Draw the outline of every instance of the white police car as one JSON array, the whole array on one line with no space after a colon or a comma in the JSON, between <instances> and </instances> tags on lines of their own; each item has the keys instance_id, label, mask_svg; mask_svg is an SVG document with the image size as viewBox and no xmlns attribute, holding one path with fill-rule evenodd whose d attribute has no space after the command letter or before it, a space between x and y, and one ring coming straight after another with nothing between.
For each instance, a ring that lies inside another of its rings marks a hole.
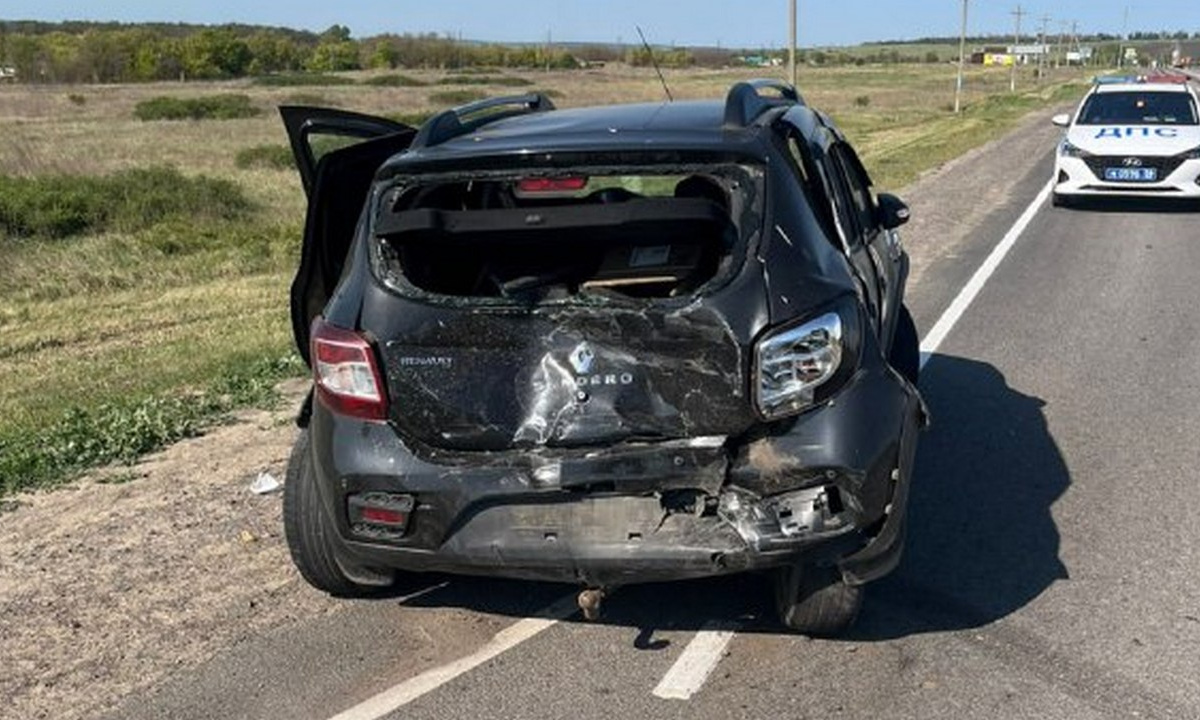
<instances>
[{"instance_id":1,"label":"white police car","mask_svg":"<svg viewBox=\"0 0 1200 720\"><path fill-rule=\"evenodd\" d=\"M1177 198L1200 199L1200 100L1186 77L1166 74L1133 78L1121 77L1098 78L1074 116L1063 114L1053 118L1054 124L1068 129L1057 151L1053 200L1055 205L1064 205L1077 198L1107 196Z\"/></svg>"}]
</instances>

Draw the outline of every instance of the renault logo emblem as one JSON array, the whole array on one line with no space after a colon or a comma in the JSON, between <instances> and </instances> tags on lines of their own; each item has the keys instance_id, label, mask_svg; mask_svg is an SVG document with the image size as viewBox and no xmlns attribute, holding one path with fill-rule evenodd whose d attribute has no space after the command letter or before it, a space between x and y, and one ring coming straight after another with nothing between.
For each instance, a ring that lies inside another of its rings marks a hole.
<instances>
[{"instance_id":1,"label":"renault logo emblem","mask_svg":"<svg viewBox=\"0 0 1200 720\"><path fill-rule=\"evenodd\" d=\"M1137 157L1128 157L1123 160L1123 165L1130 168L1137 167L1141 167L1143 163L1142 159Z\"/></svg>"},{"instance_id":2,"label":"renault logo emblem","mask_svg":"<svg viewBox=\"0 0 1200 720\"><path fill-rule=\"evenodd\" d=\"M583 342L574 349L569 357L569 361L577 374L584 375L590 373L595 359L595 353L587 342Z\"/></svg>"}]
</instances>

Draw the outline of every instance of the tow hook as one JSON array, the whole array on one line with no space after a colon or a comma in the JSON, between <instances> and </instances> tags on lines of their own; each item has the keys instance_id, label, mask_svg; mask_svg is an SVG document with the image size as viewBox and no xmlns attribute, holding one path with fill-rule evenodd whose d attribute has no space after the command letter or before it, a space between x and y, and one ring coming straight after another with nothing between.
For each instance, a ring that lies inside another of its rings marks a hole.
<instances>
[{"instance_id":1,"label":"tow hook","mask_svg":"<svg viewBox=\"0 0 1200 720\"><path fill-rule=\"evenodd\" d=\"M601 612L601 605L607 594L603 588L587 588L580 592L577 599L578 605L583 614L584 618L589 621L594 621L599 619Z\"/></svg>"}]
</instances>

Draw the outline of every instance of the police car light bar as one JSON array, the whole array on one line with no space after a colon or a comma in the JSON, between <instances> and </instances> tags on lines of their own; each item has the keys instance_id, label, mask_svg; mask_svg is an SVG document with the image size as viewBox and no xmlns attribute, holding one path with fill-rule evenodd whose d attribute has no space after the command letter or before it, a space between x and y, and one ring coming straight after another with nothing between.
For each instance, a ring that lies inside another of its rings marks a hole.
<instances>
[{"instance_id":1,"label":"police car light bar","mask_svg":"<svg viewBox=\"0 0 1200 720\"><path fill-rule=\"evenodd\" d=\"M1093 79L1094 85L1131 84L1159 83L1166 84L1188 84L1189 77L1179 74L1163 72L1150 75L1126 76L1120 75L1097 76Z\"/></svg>"}]
</instances>

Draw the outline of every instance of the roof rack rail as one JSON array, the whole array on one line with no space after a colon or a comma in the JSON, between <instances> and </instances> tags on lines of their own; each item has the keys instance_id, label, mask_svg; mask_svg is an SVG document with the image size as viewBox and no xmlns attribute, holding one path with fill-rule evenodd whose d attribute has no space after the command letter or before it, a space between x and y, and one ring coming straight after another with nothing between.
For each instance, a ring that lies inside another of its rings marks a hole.
<instances>
[{"instance_id":1,"label":"roof rack rail","mask_svg":"<svg viewBox=\"0 0 1200 720\"><path fill-rule=\"evenodd\" d=\"M776 79L755 79L734 84L727 95L724 119L726 127L747 127L765 111L772 108L793 105L806 105L805 101L791 84ZM763 96L761 90L775 90L780 97Z\"/></svg>"},{"instance_id":2,"label":"roof rack rail","mask_svg":"<svg viewBox=\"0 0 1200 720\"><path fill-rule=\"evenodd\" d=\"M468 134L485 125L507 117L554 110L555 106L549 97L539 91L527 94L489 98L443 111L433 116L421 126L411 145L415 148L436 146L460 136Z\"/></svg>"}]
</instances>

